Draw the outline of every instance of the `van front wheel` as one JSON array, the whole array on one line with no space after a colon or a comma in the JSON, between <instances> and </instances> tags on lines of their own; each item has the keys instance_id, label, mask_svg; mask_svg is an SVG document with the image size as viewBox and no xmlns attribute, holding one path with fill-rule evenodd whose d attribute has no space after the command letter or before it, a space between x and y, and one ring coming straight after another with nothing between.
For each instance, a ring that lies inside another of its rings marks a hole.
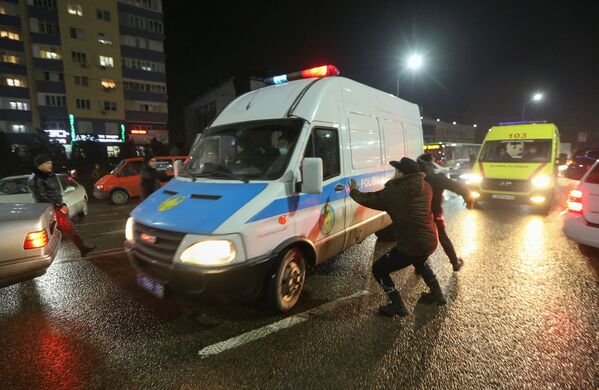
<instances>
[{"instance_id":1,"label":"van front wheel","mask_svg":"<svg viewBox=\"0 0 599 390\"><path fill-rule=\"evenodd\" d=\"M269 280L267 292L267 299L272 307L282 313L286 312L295 306L299 298L302 291L305 279L306 269L304 253L298 247L290 247L282 253L279 259L279 264L276 272Z\"/></svg>"},{"instance_id":2,"label":"van front wheel","mask_svg":"<svg viewBox=\"0 0 599 390\"><path fill-rule=\"evenodd\" d=\"M110 198L111 202L117 205L123 205L127 203L129 196L124 190L115 190L110 194Z\"/></svg>"}]
</instances>

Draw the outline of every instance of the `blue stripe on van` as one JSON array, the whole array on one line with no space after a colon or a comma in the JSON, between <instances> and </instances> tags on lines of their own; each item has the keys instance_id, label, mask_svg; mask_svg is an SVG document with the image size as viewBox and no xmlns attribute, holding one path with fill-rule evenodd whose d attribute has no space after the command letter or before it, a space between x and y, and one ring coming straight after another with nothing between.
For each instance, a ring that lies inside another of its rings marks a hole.
<instances>
[{"instance_id":1,"label":"blue stripe on van","mask_svg":"<svg viewBox=\"0 0 599 390\"><path fill-rule=\"evenodd\" d=\"M383 188L385 182L392 178L395 170L391 169L372 173L339 179L323 187L323 192L320 194L308 194L296 195L284 198L276 199L246 222L250 223L280 215L295 212L299 210L332 202L341 199L349 195L349 181L352 177L356 180L358 187L361 191L369 192L378 190ZM347 185L346 191L335 192L334 187L339 184ZM373 181L378 176L380 180Z\"/></svg>"}]
</instances>

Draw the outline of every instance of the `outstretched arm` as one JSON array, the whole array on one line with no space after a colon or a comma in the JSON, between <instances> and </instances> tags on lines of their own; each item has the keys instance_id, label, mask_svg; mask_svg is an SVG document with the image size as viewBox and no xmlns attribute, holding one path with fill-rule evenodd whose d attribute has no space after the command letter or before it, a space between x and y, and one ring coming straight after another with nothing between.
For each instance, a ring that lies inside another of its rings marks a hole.
<instances>
[{"instance_id":1,"label":"outstretched arm","mask_svg":"<svg viewBox=\"0 0 599 390\"><path fill-rule=\"evenodd\" d=\"M362 205L369 208L384 211L386 210L385 203L382 194L384 190L374 192L370 192L366 193L358 190L356 183L354 179L350 179L350 195L353 200Z\"/></svg>"}]
</instances>

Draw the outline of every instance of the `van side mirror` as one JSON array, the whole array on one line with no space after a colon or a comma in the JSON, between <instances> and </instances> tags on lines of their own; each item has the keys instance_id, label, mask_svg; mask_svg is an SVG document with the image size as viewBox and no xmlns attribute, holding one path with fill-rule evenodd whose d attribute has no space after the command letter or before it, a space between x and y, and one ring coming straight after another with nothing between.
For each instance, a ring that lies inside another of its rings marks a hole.
<instances>
[{"instance_id":1,"label":"van side mirror","mask_svg":"<svg viewBox=\"0 0 599 390\"><path fill-rule=\"evenodd\" d=\"M302 175L301 192L311 194L318 194L322 193L323 187L323 163L321 158L316 158L308 157L310 158L303 158Z\"/></svg>"},{"instance_id":2,"label":"van side mirror","mask_svg":"<svg viewBox=\"0 0 599 390\"><path fill-rule=\"evenodd\" d=\"M182 160L175 160L173 167L174 177L179 177L181 170L182 172L183 164Z\"/></svg>"}]
</instances>

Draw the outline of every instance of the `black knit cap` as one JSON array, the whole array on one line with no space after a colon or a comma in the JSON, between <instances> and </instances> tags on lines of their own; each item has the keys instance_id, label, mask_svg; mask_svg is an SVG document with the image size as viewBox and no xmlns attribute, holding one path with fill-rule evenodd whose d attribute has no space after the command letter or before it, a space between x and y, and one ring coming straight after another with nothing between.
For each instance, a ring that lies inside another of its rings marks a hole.
<instances>
[{"instance_id":1,"label":"black knit cap","mask_svg":"<svg viewBox=\"0 0 599 390\"><path fill-rule=\"evenodd\" d=\"M405 157L403 157L399 162L397 161L390 161L390 165L391 165L398 170L404 173L405 175L410 174L416 173L420 171L418 164L413 160L409 158Z\"/></svg>"},{"instance_id":2,"label":"black knit cap","mask_svg":"<svg viewBox=\"0 0 599 390\"><path fill-rule=\"evenodd\" d=\"M34 159L34 166L37 167L38 167L48 161L52 161L52 159L47 155L43 154L41 155L37 155Z\"/></svg>"}]
</instances>

